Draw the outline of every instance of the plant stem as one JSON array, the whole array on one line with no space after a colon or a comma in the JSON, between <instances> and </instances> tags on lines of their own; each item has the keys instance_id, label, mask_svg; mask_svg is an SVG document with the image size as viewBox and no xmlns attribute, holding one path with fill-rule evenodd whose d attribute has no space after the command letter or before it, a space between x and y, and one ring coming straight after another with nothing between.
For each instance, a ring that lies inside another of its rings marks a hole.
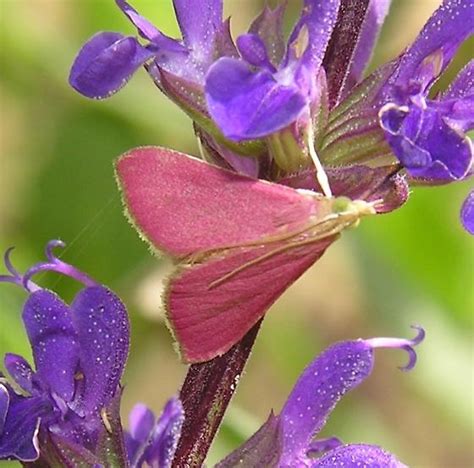
<instances>
[{"instance_id":1,"label":"plant stem","mask_svg":"<svg viewBox=\"0 0 474 468\"><path fill-rule=\"evenodd\" d=\"M263 318L250 329L245 336L226 353L207 362L190 365L180 393L180 398L184 407L185 419L172 467L181 468L193 468L202 466L212 442L221 422L227 407L234 393L245 365L248 359Z\"/></svg>"}]
</instances>

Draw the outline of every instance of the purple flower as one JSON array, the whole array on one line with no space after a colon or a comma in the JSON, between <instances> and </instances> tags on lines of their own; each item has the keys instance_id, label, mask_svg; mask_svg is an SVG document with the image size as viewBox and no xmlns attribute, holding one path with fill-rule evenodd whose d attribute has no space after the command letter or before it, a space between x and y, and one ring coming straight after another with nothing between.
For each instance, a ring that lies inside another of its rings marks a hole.
<instances>
[{"instance_id":1,"label":"purple flower","mask_svg":"<svg viewBox=\"0 0 474 468\"><path fill-rule=\"evenodd\" d=\"M196 131L202 143L202 151L212 160L217 156L220 164L253 177L258 177L259 160L248 155L259 156L264 150L263 146L257 142L241 144L228 142L222 135L210 117L205 103L204 88L205 76L210 65L221 56L239 56L230 34L230 21L222 21L223 0L174 0L173 4L182 34L181 42L164 35L134 9L125 0L115 0L121 10L136 27L144 45L135 37L126 36L115 32L101 32L92 37L81 49L72 66L69 79L71 86L86 97L100 99L109 97L121 89L138 69L143 65L159 89L182 108L196 123Z\"/></svg>"},{"instance_id":2,"label":"purple flower","mask_svg":"<svg viewBox=\"0 0 474 468\"><path fill-rule=\"evenodd\" d=\"M405 467L395 456L376 446L363 444L344 444L336 438L313 440L323 427L332 410L343 396L363 382L371 374L374 363L374 349L379 348L397 348L406 350L409 355L409 363L401 370L411 370L416 362L416 354L413 348L424 339L424 330L415 326L418 330L418 335L412 340L392 338L378 338L340 342L328 348L307 367L297 382L278 417L271 414L266 423L243 445L216 466L220 468L228 468L236 466L322 467L395 467Z\"/></svg>"},{"instance_id":3,"label":"purple flower","mask_svg":"<svg viewBox=\"0 0 474 468\"><path fill-rule=\"evenodd\" d=\"M131 468L140 467L145 463L149 466L156 466L160 468L166 468L170 467L178 442L184 418L184 412L180 400L176 398L172 398L166 404L160 417L156 418L152 411L142 404L135 405L130 414L129 419L130 430L125 435L128 457Z\"/></svg>"},{"instance_id":4,"label":"purple flower","mask_svg":"<svg viewBox=\"0 0 474 468\"><path fill-rule=\"evenodd\" d=\"M275 10L266 8L250 27L249 33L239 37L236 42L242 59L220 58L209 70L206 80L206 97L209 111L219 127L227 137L238 141L253 138L264 138L272 160L283 175L304 170L314 164L319 187L328 197L332 194L322 163L339 167L341 162L325 160L321 152L324 134L329 122L329 112L359 80L371 55L374 44L390 4L390 0L352 1L338 1L306 0L299 18L287 42L283 41L282 24L285 2Z\"/></svg>"},{"instance_id":5,"label":"purple flower","mask_svg":"<svg viewBox=\"0 0 474 468\"><path fill-rule=\"evenodd\" d=\"M4 364L16 386L22 390L22 395L16 394L6 379L2 377L0 381L0 459L13 458L23 461L37 460L40 455L45 461L56 450L92 463L96 462L108 439L108 433L115 431L109 419L117 416L120 396L120 382L129 350L129 324L126 309L118 297L112 292L72 266L61 261L52 252L53 248L65 246L61 241L50 241L46 248L47 261L33 266L24 275L20 275L11 264L8 250L5 255L5 264L10 274L0 276L0 281L13 283L25 288L29 295L24 307L22 316L33 354L34 370L23 357L13 354L5 354ZM84 288L79 291L70 305L66 304L52 291L41 288L30 279L40 271L54 271L71 277L84 284Z\"/></svg>"},{"instance_id":6,"label":"purple flower","mask_svg":"<svg viewBox=\"0 0 474 468\"><path fill-rule=\"evenodd\" d=\"M222 50L229 46L228 39L228 23L222 23L222 0L173 0L177 18L182 34L182 41L173 39L163 34L124 0L116 0L117 5L137 29L139 35L144 42L144 46L136 37L127 36L113 32L101 32L91 38L80 51L72 67L70 75L70 84L82 94L88 97L98 99L106 98L119 90L142 65L148 63L150 72L157 83L161 83L161 73L167 73L173 78L183 78L192 83L203 84L206 71Z\"/></svg>"},{"instance_id":7,"label":"purple flower","mask_svg":"<svg viewBox=\"0 0 474 468\"><path fill-rule=\"evenodd\" d=\"M453 0L443 2L442 6L431 17L416 40L399 59L397 67L383 91L388 101L379 112L381 124L393 151L413 177L441 182L461 179L466 176L472 166L472 144L464 132L474 128L474 61L470 62L446 91L433 100L428 97L429 90L441 74L449 65L458 47L474 30L474 2L470 0Z\"/></svg>"},{"instance_id":8,"label":"purple flower","mask_svg":"<svg viewBox=\"0 0 474 468\"><path fill-rule=\"evenodd\" d=\"M307 125L311 118L311 106L320 95L322 83L320 76L321 64L337 18L340 0L305 0L301 16L290 35L286 48L282 46L281 24L284 8L280 7L273 12L267 7L251 28L249 33L241 36L237 40L237 46L242 59L221 58L210 68L206 80L206 96L210 114L228 138L238 140L257 138L271 134L284 128L298 119L303 120L303 125ZM265 34L270 28L274 30L274 34Z\"/></svg>"},{"instance_id":9,"label":"purple flower","mask_svg":"<svg viewBox=\"0 0 474 468\"><path fill-rule=\"evenodd\" d=\"M433 84L450 63L459 45L471 35L474 27L474 0L444 0L415 41L400 57L384 65L365 79L363 75L390 5L390 0L305 0L301 14L286 42L283 33L283 19L286 3L272 9L267 6L251 25L247 33L238 37L235 46L229 31L229 21L222 21L222 1L204 0L197 2L173 0L183 39L179 41L165 36L123 0L116 0L119 6L136 27L143 41L116 33L104 32L93 37L81 50L71 70L70 82L81 94L101 99L117 91L142 64L159 88L193 119L196 133L201 143L201 157L212 163L252 177L279 181L311 171L314 181L310 188L327 196L336 194L329 172L339 169L356 181L358 172L389 162L395 171L407 171L413 184L441 184L464 179L472 174L473 144L467 132L473 128L473 62L469 63L446 91L435 96L429 94ZM464 210L463 223L467 223Z\"/></svg>"},{"instance_id":10,"label":"purple flower","mask_svg":"<svg viewBox=\"0 0 474 468\"><path fill-rule=\"evenodd\" d=\"M457 49L465 39L472 35L474 28L474 2L470 0L446 0L429 20L416 40L399 59L395 70L382 92L385 103L379 112L380 122L386 137L394 153L412 177L426 183L437 184L460 180L472 175L473 153L472 139L466 133L474 128L474 61L470 61L451 84L447 90L434 97L429 96L430 89L442 73L449 65ZM472 216L470 221L463 220L467 230L473 221Z\"/></svg>"}]
</instances>

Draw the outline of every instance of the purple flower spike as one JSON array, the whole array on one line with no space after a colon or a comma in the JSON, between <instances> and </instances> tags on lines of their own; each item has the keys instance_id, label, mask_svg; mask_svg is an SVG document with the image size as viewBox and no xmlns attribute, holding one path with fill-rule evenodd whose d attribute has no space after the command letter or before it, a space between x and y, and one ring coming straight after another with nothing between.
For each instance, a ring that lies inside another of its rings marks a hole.
<instances>
[{"instance_id":1,"label":"purple flower spike","mask_svg":"<svg viewBox=\"0 0 474 468\"><path fill-rule=\"evenodd\" d=\"M289 396L279 416L271 418L256 434L219 464L219 468L228 468L237 466L239 461L279 459L273 465L284 467L294 466L331 467L335 466L352 467L405 467L393 455L376 446L355 444L345 445L337 438L313 440L323 427L329 415L339 401L346 393L355 388L369 376L374 364L374 349L381 347L400 348L409 352L410 361L405 370L411 369L417 360L413 348L424 339L425 333L421 327L412 327L419 331L415 339L377 338L340 342L329 347L310 364L301 375Z\"/></svg>"},{"instance_id":2,"label":"purple flower spike","mask_svg":"<svg viewBox=\"0 0 474 468\"><path fill-rule=\"evenodd\" d=\"M45 255L48 261L39 263L33 266L22 275L14 268L10 258L11 253L15 247L8 248L4 255L4 263L10 275L0 275L0 282L9 282L22 286L29 292L34 292L42 289L30 279L41 271L54 271L77 280L87 286L94 286L98 284L86 274L82 272L73 266L62 261L53 254L53 249L58 247L65 248L65 243L59 240L50 240L45 247Z\"/></svg>"},{"instance_id":3,"label":"purple flower spike","mask_svg":"<svg viewBox=\"0 0 474 468\"><path fill-rule=\"evenodd\" d=\"M9 458L30 461L37 459L41 453L42 460L48 460L49 447L54 446L69 460L69 456L77 460L96 460L103 448L105 437L111 423L104 423L104 417L120 397L120 382L129 348L129 327L127 314L124 306L115 294L72 266L60 261L53 253L53 248L65 246L61 241L50 241L46 248L47 262L33 266L22 277L12 266L7 253L5 264L17 284L23 285L30 294L23 308L23 319L34 358L34 369L20 356L8 353L5 357L5 366L11 377L26 395L16 395L2 377L0 382L3 393L0 397L0 421L4 427L0 434L0 459ZM66 304L53 292L34 285L29 279L35 274L47 270L51 270L73 277L86 285L78 294L71 305ZM4 388L8 390L9 396L6 418ZM121 434L120 424L114 422L114 433ZM37 435L41 429L41 447L37 447Z\"/></svg>"},{"instance_id":4,"label":"purple flower spike","mask_svg":"<svg viewBox=\"0 0 474 468\"><path fill-rule=\"evenodd\" d=\"M269 467L280 467L279 461L281 457L281 432L278 418L271 413L269 417L259 430L244 443L241 447L230 454L223 460L217 464L215 468L260 467L258 466Z\"/></svg>"},{"instance_id":5,"label":"purple flower spike","mask_svg":"<svg viewBox=\"0 0 474 468\"><path fill-rule=\"evenodd\" d=\"M151 410L142 404L135 405L130 414L130 432L125 434L129 460L131 468L140 467L146 462L148 466L158 466L161 468L166 468L170 467L176 449L184 419L184 414L181 402L176 398L172 398L166 404L160 417L157 419Z\"/></svg>"},{"instance_id":6,"label":"purple flower spike","mask_svg":"<svg viewBox=\"0 0 474 468\"><path fill-rule=\"evenodd\" d=\"M442 95L443 99L461 99L470 96L474 95L474 58L462 69L456 78Z\"/></svg>"},{"instance_id":7,"label":"purple flower spike","mask_svg":"<svg viewBox=\"0 0 474 468\"><path fill-rule=\"evenodd\" d=\"M434 98L429 97L430 89L437 79L448 66L458 48L474 31L474 0L445 0L429 20L416 40L400 58L393 73L382 90L382 105L379 111L380 124L393 152L414 179L424 184L441 184L464 179L471 174L474 157L473 143L467 132L474 128L474 113L473 60L462 70L446 92L440 94Z\"/></svg>"}]
</instances>

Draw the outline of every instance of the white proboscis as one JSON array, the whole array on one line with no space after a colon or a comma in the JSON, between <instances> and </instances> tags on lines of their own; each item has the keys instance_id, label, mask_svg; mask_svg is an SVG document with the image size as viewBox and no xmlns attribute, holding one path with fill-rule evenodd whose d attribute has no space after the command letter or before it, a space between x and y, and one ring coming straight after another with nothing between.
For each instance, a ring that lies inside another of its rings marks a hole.
<instances>
[{"instance_id":1,"label":"white proboscis","mask_svg":"<svg viewBox=\"0 0 474 468\"><path fill-rule=\"evenodd\" d=\"M308 150L311 158L315 166L316 170L316 178L323 192L326 197L331 198L332 196L332 192L330 187L328 178L323 166L321 163L314 147L314 134L313 130L312 125L309 125L307 135L308 133Z\"/></svg>"}]
</instances>

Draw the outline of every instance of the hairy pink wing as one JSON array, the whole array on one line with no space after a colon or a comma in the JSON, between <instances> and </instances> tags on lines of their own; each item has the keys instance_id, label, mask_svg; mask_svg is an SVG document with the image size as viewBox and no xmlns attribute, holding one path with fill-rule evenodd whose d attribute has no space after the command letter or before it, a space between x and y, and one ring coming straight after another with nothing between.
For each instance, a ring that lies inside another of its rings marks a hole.
<instances>
[{"instance_id":1,"label":"hairy pink wing","mask_svg":"<svg viewBox=\"0 0 474 468\"><path fill-rule=\"evenodd\" d=\"M116 164L116 171L128 212L133 222L144 237L158 249L177 257L182 257L196 252L236 245L258 240L265 236L273 236L287 232L292 232L308 224L308 219L318 211L318 205L313 198L302 194L291 188L243 176L209 164L181 153L158 147L145 147L132 150L121 157Z\"/></svg>"},{"instance_id":2,"label":"hairy pink wing","mask_svg":"<svg viewBox=\"0 0 474 468\"><path fill-rule=\"evenodd\" d=\"M223 354L242 338L249 329L258 321L277 298L307 269L320 257L337 236L333 236L307 245L286 244L288 248L251 265L212 287L213 283L234 270L284 245L282 242L255 247L237 248L212 257L203 263L182 267L171 277L165 295L169 324L179 344L182 357L186 362L202 362Z\"/></svg>"}]
</instances>

